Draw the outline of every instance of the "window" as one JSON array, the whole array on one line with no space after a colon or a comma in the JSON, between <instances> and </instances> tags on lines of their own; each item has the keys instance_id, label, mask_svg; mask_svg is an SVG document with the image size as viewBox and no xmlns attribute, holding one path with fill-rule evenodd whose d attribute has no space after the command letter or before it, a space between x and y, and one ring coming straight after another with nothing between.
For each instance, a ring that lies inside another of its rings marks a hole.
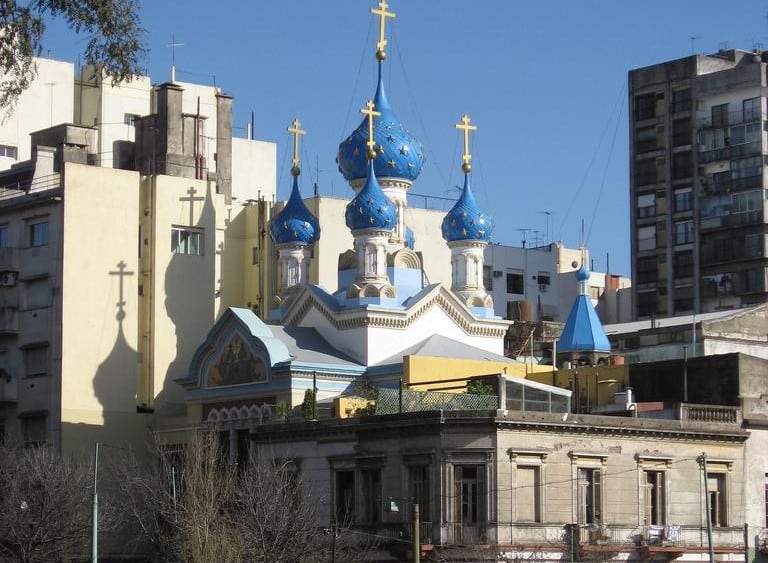
<instances>
[{"instance_id":1,"label":"window","mask_svg":"<svg viewBox=\"0 0 768 563\"><path fill-rule=\"evenodd\" d=\"M657 281L658 277L658 260L656 256L649 256L651 257L638 258L636 263L637 279L637 283L649 283Z\"/></svg>"},{"instance_id":2,"label":"window","mask_svg":"<svg viewBox=\"0 0 768 563\"><path fill-rule=\"evenodd\" d=\"M550 285L551 283L551 277L549 272L545 272L539 271L537 275L537 281L539 285Z\"/></svg>"},{"instance_id":3,"label":"window","mask_svg":"<svg viewBox=\"0 0 768 563\"><path fill-rule=\"evenodd\" d=\"M685 250L687 251L676 252L673 259L674 269L674 278L689 277L693 275L693 270L694 262L692 250Z\"/></svg>"},{"instance_id":4,"label":"window","mask_svg":"<svg viewBox=\"0 0 768 563\"><path fill-rule=\"evenodd\" d=\"M39 220L29 224L29 243L30 247L38 247L47 245L49 242L49 225L48 220Z\"/></svg>"},{"instance_id":5,"label":"window","mask_svg":"<svg viewBox=\"0 0 768 563\"><path fill-rule=\"evenodd\" d=\"M684 212L692 210L693 202L692 188L690 187L675 190L674 195L674 212Z\"/></svg>"},{"instance_id":6,"label":"window","mask_svg":"<svg viewBox=\"0 0 768 563\"><path fill-rule=\"evenodd\" d=\"M707 475L707 491L708 501L711 523L713 527L722 527L727 526L727 503L725 474L708 472Z\"/></svg>"},{"instance_id":7,"label":"window","mask_svg":"<svg viewBox=\"0 0 768 563\"><path fill-rule=\"evenodd\" d=\"M375 469L361 469L362 495L363 504L362 509L362 522L370 524L381 522L382 515L381 511L382 505L382 491L381 470L377 468Z\"/></svg>"},{"instance_id":8,"label":"window","mask_svg":"<svg viewBox=\"0 0 768 563\"><path fill-rule=\"evenodd\" d=\"M676 153L672 154L672 175L673 179L678 179L691 177L693 174L692 154L689 150L684 152Z\"/></svg>"},{"instance_id":9,"label":"window","mask_svg":"<svg viewBox=\"0 0 768 563\"><path fill-rule=\"evenodd\" d=\"M654 216L656 215L656 196L654 192L649 194L642 194L637 197L637 218L644 218Z\"/></svg>"},{"instance_id":10,"label":"window","mask_svg":"<svg viewBox=\"0 0 768 563\"><path fill-rule=\"evenodd\" d=\"M259 264L259 247L252 247L252 265L256 265Z\"/></svg>"},{"instance_id":11,"label":"window","mask_svg":"<svg viewBox=\"0 0 768 563\"><path fill-rule=\"evenodd\" d=\"M758 268L754 268L748 269L743 272L743 278L744 282L743 287L744 291L748 293L757 292L763 292L766 287L766 268L760 267Z\"/></svg>"},{"instance_id":12,"label":"window","mask_svg":"<svg viewBox=\"0 0 768 563\"><path fill-rule=\"evenodd\" d=\"M518 465L516 469L515 504L515 509L516 521L521 522L541 522L541 466L536 466Z\"/></svg>"},{"instance_id":13,"label":"window","mask_svg":"<svg viewBox=\"0 0 768 563\"><path fill-rule=\"evenodd\" d=\"M765 235L761 233L745 235L744 241L745 255L750 258L758 258L762 257L764 249Z\"/></svg>"},{"instance_id":14,"label":"window","mask_svg":"<svg viewBox=\"0 0 768 563\"><path fill-rule=\"evenodd\" d=\"M427 465L415 465L408 467L408 476L409 496L414 503L418 503L422 521L431 521L430 484L430 467Z\"/></svg>"},{"instance_id":15,"label":"window","mask_svg":"<svg viewBox=\"0 0 768 563\"><path fill-rule=\"evenodd\" d=\"M722 274L718 274L701 277L701 291L703 297L708 298L730 295L733 295L732 273L724 273Z\"/></svg>"},{"instance_id":16,"label":"window","mask_svg":"<svg viewBox=\"0 0 768 563\"><path fill-rule=\"evenodd\" d=\"M675 223L675 244L678 245L692 243L694 239L694 228L693 221L685 221L681 222Z\"/></svg>"},{"instance_id":17,"label":"window","mask_svg":"<svg viewBox=\"0 0 768 563\"><path fill-rule=\"evenodd\" d=\"M17 147L8 145L4 145L0 144L0 157L10 158L14 160L18 158L18 152Z\"/></svg>"},{"instance_id":18,"label":"window","mask_svg":"<svg viewBox=\"0 0 768 563\"><path fill-rule=\"evenodd\" d=\"M761 119L761 97L755 97L753 98L743 100L742 107L743 105L743 121L757 121Z\"/></svg>"},{"instance_id":19,"label":"window","mask_svg":"<svg viewBox=\"0 0 768 563\"><path fill-rule=\"evenodd\" d=\"M717 128L718 127L723 127L728 125L728 104L726 103L724 104L716 105L711 107L712 126Z\"/></svg>"},{"instance_id":20,"label":"window","mask_svg":"<svg viewBox=\"0 0 768 563\"><path fill-rule=\"evenodd\" d=\"M354 492L355 484L354 471L349 470L335 472L335 514L336 522L344 525L349 524L353 521L354 516L355 498Z\"/></svg>"},{"instance_id":21,"label":"window","mask_svg":"<svg viewBox=\"0 0 768 563\"><path fill-rule=\"evenodd\" d=\"M127 125L131 126L135 126L136 119L137 120L140 116L137 114L129 113L125 113L124 116L124 123Z\"/></svg>"},{"instance_id":22,"label":"window","mask_svg":"<svg viewBox=\"0 0 768 563\"><path fill-rule=\"evenodd\" d=\"M583 524L598 523L602 523L602 476L600 468L591 468L579 467L578 471L579 515L579 522Z\"/></svg>"},{"instance_id":23,"label":"window","mask_svg":"<svg viewBox=\"0 0 768 563\"><path fill-rule=\"evenodd\" d=\"M174 254L179 254L203 256L203 230L198 228L178 227L172 227L171 249Z\"/></svg>"},{"instance_id":24,"label":"window","mask_svg":"<svg viewBox=\"0 0 768 563\"><path fill-rule=\"evenodd\" d=\"M635 97L635 103L634 112L636 121L640 121L651 118L664 113L664 93L662 92L639 95Z\"/></svg>"},{"instance_id":25,"label":"window","mask_svg":"<svg viewBox=\"0 0 768 563\"><path fill-rule=\"evenodd\" d=\"M506 277L507 293L518 294L524 294L524 276L522 271L512 271L507 273Z\"/></svg>"},{"instance_id":26,"label":"window","mask_svg":"<svg viewBox=\"0 0 768 563\"><path fill-rule=\"evenodd\" d=\"M645 291L641 292L638 292L638 309L637 314L641 317L646 317L651 316L657 313L657 295L656 291Z\"/></svg>"},{"instance_id":27,"label":"window","mask_svg":"<svg viewBox=\"0 0 768 563\"><path fill-rule=\"evenodd\" d=\"M679 119L674 121L672 125L673 139L673 146L682 146L691 144L692 140L692 134L691 119Z\"/></svg>"},{"instance_id":28,"label":"window","mask_svg":"<svg viewBox=\"0 0 768 563\"><path fill-rule=\"evenodd\" d=\"M691 110L691 91L690 87L685 89L677 90L672 91L672 102L671 113L677 113Z\"/></svg>"},{"instance_id":29,"label":"window","mask_svg":"<svg viewBox=\"0 0 768 563\"><path fill-rule=\"evenodd\" d=\"M47 431L47 415L44 414L31 416L24 416L23 413L20 417L21 419L22 433L25 446L30 447L40 446L45 444Z\"/></svg>"},{"instance_id":30,"label":"window","mask_svg":"<svg viewBox=\"0 0 768 563\"><path fill-rule=\"evenodd\" d=\"M485 509L485 499L486 495L485 484L485 465L456 465L454 469L454 492L456 501L455 510L455 521L465 525L470 524L482 523L486 522Z\"/></svg>"},{"instance_id":31,"label":"window","mask_svg":"<svg viewBox=\"0 0 768 563\"><path fill-rule=\"evenodd\" d=\"M8 225L0 225L0 248L5 248L9 246L9 239L8 241L9 232Z\"/></svg>"},{"instance_id":32,"label":"window","mask_svg":"<svg viewBox=\"0 0 768 563\"><path fill-rule=\"evenodd\" d=\"M646 524L653 525L665 525L665 472L661 471L643 471L644 482L645 514Z\"/></svg>"},{"instance_id":33,"label":"window","mask_svg":"<svg viewBox=\"0 0 768 563\"><path fill-rule=\"evenodd\" d=\"M656 225L651 226L642 227L637 230L637 239L638 251L651 250L656 248Z\"/></svg>"},{"instance_id":34,"label":"window","mask_svg":"<svg viewBox=\"0 0 768 563\"><path fill-rule=\"evenodd\" d=\"M48 359L48 349L47 345L42 347L37 347L24 349L23 354L24 358L25 374L26 377L38 377L47 375Z\"/></svg>"},{"instance_id":35,"label":"window","mask_svg":"<svg viewBox=\"0 0 768 563\"><path fill-rule=\"evenodd\" d=\"M731 162L731 176L732 180L735 180L743 178L757 176L762 174L762 157L758 156L744 159L736 160Z\"/></svg>"}]
</instances>

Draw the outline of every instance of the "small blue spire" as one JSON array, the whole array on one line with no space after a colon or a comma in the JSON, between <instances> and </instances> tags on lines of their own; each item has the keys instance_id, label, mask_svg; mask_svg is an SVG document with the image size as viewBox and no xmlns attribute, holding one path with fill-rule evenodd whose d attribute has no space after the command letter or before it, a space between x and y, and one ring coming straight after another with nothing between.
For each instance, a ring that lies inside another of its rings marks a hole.
<instances>
[{"instance_id":1,"label":"small blue spire","mask_svg":"<svg viewBox=\"0 0 768 563\"><path fill-rule=\"evenodd\" d=\"M377 177L389 177L400 178L412 182L418 177L423 167L425 160L421 145L404 127L398 120L387 99L382 76L382 61L379 65L377 89L374 100L375 110L381 114L374 117L374 139L378 154L374 162L374 167ZM367 159L368 119L364 118L358 127L339 146L337 157L338 168L347 181L366 178L368 166Z\"/></svg>"},{"instance_id":2,"label":"small blue spire","mask_svg":"<svg viewBox=\"0 0 768 563\"><path fill-rule=\"evenodd\" d=\"M309 245L314 243L319 238L320 228L316 217L309 211L301 197L298 185L298 176L294 174L291 194L285 206L272 220L270 226L270 235L275 244L298 244Z\"/></svg>"},{"instance_id":3,"label":"small blue spire","mask_svg":"<svg viewBox=\"0 0 768 563\"><path fill-rule=\"evenodd\" d=\"M576 298L564 327L557 346L558 352L611 352L610 342L605 333L601 322L588 295L588 281L590 277L590 273L583 263L581 267L573 273L579 283L579 294Z\"/></svg>"},{"instance_id":4,"label":"small blue spire","mask_svg":"<svg viewBox=\"0 0 768 563\"><path fill-rule=\"evenodd\" d=\"M370 161L368 169L367 181L364 186L346 207L345 218L347 227L352 231L367 229L387 230L393 231L396 219L395 207L383 192L376 178L373 161Z\"/></svg>"},{"instance_id":5,"label":"small blue spire","mask_svg":"<svg viewBox=\"0 0 768 563\"><path fill-rule=\"evenodd\" d=\"M467 240L489 241L494 227L493 219L478 204L472 192L469 180L469 174L465 173L464 186L460 197L452 209L447 213L442 222L442 237L448 242Z\"/></svg>"}]
</instances>

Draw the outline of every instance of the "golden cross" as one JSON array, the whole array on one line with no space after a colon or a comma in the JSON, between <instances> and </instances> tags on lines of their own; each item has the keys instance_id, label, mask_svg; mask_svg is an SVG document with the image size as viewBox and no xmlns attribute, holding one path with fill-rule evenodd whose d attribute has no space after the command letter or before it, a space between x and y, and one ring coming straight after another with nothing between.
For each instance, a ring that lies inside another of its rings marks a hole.
<instances>
[{"instance_id":1,"label":"golden cross","mask_svg":"<svg viewBox=\"0 0 768 563\"><path fill-rule=\"evenodd\" d=\"M293 154L292 163L294 168L298 168L299 162L300 161L299 154L299 136L306 134L306 131L300 129L301 123L295 118L292 123L292 127L288 127L287 130L288 132L293 134Z\"/></svg>"},{"instance_id":2,"label":"golden cross","mask_svg":"<svg viewBox=\"0 0 768 563\"><path fill-rule=\"evenodd\" d=\"M471 155L469 152L469 131L477 131L477 126L469 125L470 119L468 115L464 114L461 119L462 123L454 125L456 128L463 130L464 138L464 154L462 158L463 162L462 169L468 173L471 169Z\"/></svg>"},{"instance_id":3,"label":"golden cross","mask_svg":"<svg viewBox=\"0 0 768 563\"><path fill-rule=\"evenodd\" d=\"M368 140L366 144L368 148L368 155L371 160L376 157L375 144L373 130L373 120L374 116L380 116L382 112L375 111L375 105L373 101L369 100L366 104L366 107L359 110L368 117L368 127L369 131Z\"/></svg>"},{"instance_id":4,"label":"golden cross","mask_svg":"<svg viewBox=\"0 0 768 563\"><path fill-rule=\"evenodd\" d=\"M385 26L386 18L395 18L396 14L392 12L388 12L387 9L389 6L385 0L380 0L378 4L379 9L371 8L371 13L374 15L378 15L380 19L379 26L379 40L377 43L377 56L381 59L385 58L384 48L388 42L385 38Z\"/></svg>"}]
</instances>

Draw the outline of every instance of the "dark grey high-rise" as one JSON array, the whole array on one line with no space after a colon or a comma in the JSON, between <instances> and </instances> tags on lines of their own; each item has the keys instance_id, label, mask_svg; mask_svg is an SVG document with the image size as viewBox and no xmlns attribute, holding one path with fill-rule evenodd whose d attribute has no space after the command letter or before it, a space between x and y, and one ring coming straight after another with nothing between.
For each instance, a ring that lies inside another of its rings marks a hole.
<instances>
[{"instance_id":1,"label":"dark grey high-rise","mask_svg":"<svg viewBox=\"0 0 768 563\"><path fill-rule=\"evenodd\" d=\"M768 52L725 50L709 55L695 55L629 71L630 136L630 197L632 240L632 281L635 318L659 317L738 308L768 301L766 234L766 197L765 168L768 152L766 141L766 75Z\"/></svg>"}]
</instances>

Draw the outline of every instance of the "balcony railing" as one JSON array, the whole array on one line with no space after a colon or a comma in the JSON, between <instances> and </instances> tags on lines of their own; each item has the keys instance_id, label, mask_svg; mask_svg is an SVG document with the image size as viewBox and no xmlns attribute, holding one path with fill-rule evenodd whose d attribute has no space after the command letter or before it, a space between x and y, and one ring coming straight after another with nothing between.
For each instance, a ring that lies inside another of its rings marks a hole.
<instances>
[{"instance_id":1,"label":"balcony railing","mask_svg":"<svg viewBox=\"0 0 768 563\"><path fill-rule=\"evenodd\" d=\"M698 126L703 129L712 128L724 128L729 126L755 122L763 120L764 117L761 112L747 110L746 112L740 109L728 113L724 116L714 121L711 115L698 119Z\"/></svg>"},{"instance_id":2,"label":"balcony railing","mask_svg":"<svg viewBox=\"0 0 768 563\"><path fill-rule=\"evenodd\" d=\"M698 160L700 164L748 156L757 155L761 153L762 149L762 145L761 141L754 141L752 142L728 146L715 149L699 151Z\"/></svg>"},{"instance_id":3,"label":"balcony railing","mask_svg":"<svg viewBox=\"0 0 768 563\"><path fill-rule=\"evenodd\" d=\"M713 405L702 405L680 404L680 420L685 421L722 424L741 424L741 410L737 407L732 407Z\"/></svg>"},{"instance_id":4,"label":"balcony railing","mask_svg":"<svg viewBox=\"0 0 768 563\"><path fill-rule=\"evenodd\" d=\"M700 219L700 231L706 231L717 229L742 226L757 225L765 223L764 210L755 210L753 211L731 213L727 215L723 215L712 217L705 217Z\"/></svg>"}]
</instances>

